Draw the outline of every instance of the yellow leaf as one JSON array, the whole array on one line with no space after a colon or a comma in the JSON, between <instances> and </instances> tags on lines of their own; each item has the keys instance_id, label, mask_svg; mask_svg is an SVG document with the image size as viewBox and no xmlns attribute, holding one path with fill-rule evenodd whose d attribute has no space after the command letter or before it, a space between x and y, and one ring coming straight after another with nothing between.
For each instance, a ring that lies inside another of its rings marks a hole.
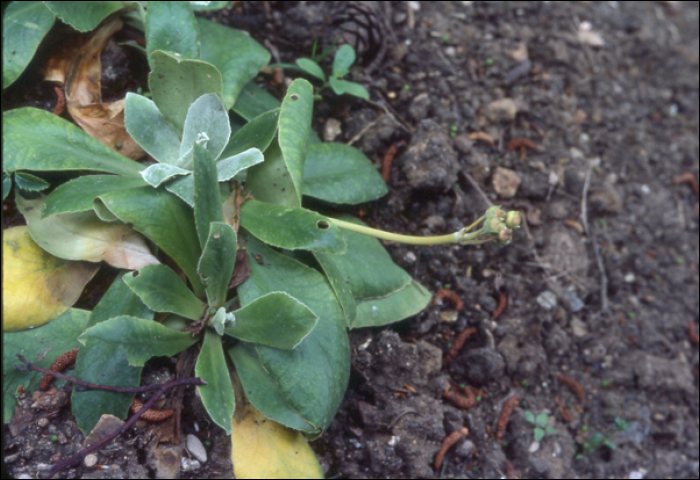
<instances>
[{"instance_id":1,"label":"yellow leaf","mask_svg":"<svg viewBox=\"0 0 700 480\"><path fill-rule=\"evenodd\" d=\"M99 269L99 265L94 265L84 262L74 262L62 260L47 253L34 243L25 226L11 228L3 231L2 261L2 328L5 333L40 326L65 313L78 299L84 287Z\"/></svg>"},{"instance_id":2,"label":"yellow leaf","mask_svg":"<svg viewBox=\"0 0 700 480\"><path fill-rule=\"evenodd\" d=\"M232 451L231 456L235 477L239 479L281 479L285 478L308 479L324 479L319 463L303 435L267 418L249 403L237 405L232 424Z\"/></svg>"}]
</instances>

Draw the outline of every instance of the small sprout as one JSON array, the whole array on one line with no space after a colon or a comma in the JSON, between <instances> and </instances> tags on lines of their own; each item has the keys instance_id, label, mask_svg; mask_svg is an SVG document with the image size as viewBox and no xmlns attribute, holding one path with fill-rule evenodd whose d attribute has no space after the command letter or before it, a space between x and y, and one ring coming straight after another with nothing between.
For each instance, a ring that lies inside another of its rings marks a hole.
<instances>
[{"instance_id":1,"label":"small sprout","mask_svg":"<svg viewBox=\"0 0 700 480\"><path fill-rule=\"evenodd\" d=\"M448 34L444 34L443 36L442 34L441 41L444 43L449 42L450 38L450 35Z\"/></svg>"},{"instance_id":2,"label":"small sprout","mask_svg":"<svg viewBox=\"0 0 700 480\"><path fill-rule=\"evenodd\" d=\"M610 387L610 381L605 379L604 379L602 380L601 381L601 388L606 389Z\"/></svg>"},{"instance_id":3,"label":"small sprout","mask_svg":"<svg viewBox=\"0 0 700 480\"><path fill-rule=\"evenodd\" d=\"M55 443L57 441L58 437L55 433L54 435L51 435L50 440L51 442Z\"/></svg>"},{"instance_id":4,"label":"small sprout","mask_svg":"<svg viewBox=\"0 0 700 480\"><path fill-rule=\"evenodd\" d=\"M682 257L678 257L675 259L675 263L678 265L683 265L684 263L684 259Z\"/></svg>"},{"instance_id":5,"label":"small sprout","mask_svg":"<svg viewBox=\"0 0 700 480\"><path fill-rule=\"evenodd\" d=\"M635 312L631 311L627 312L627 317L631 320L635 318L636 316Z\"/></svg>"},{"instance_id":6,"label":"small sprout","mask_svg":"<svg viewBox=\"0 0 700 480\"><path fill-rule=\"evenodd\" d=\"M485 61L485 65L487 66L491 66L493 63L494 62L492 58L486 58Z\"/></svg>"},{"instance_id":7,"label":"small sprout","mask_svg":"<svg viewBox=\"0 0 700 480\"><path fill-rule=\"evenodd\" d=\"M528 380L522 380L521 382L521 386L524 388L528 388L530 385Z\"/></svg>"},{"instance_id":8,"label":"small sprout","mask_svg":"<svg viewBox=\"0 0 700 480\"><path fill-rule=\"evenodd\" d=\"M410 90L410 85L408 84L404 84L402 88L405 92L406 91Z\"/></svg>"}]
</instances>

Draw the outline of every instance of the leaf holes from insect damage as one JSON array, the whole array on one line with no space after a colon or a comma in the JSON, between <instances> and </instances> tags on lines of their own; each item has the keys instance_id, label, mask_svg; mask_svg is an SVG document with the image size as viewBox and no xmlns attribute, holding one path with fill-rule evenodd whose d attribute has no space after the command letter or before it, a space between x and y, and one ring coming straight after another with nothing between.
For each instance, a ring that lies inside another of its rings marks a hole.
<instances>
[{"instance_id":1,"label":"leaf holes from insect damage","mask_svg":"<svg viewBox=\"0 0 700 480\"><path fill-rule=\"evenodd\" d=\"M323 219L316 221L316 225L319 229L324 230L330 228L330 224L327 220Z\"/></svg>"},{"instance_id":2,"label":"leaf holes from insect damage","mask_svg":"<svg viewBox=\"0 0 700 480\"><path fill-rule=\"evenodd\" d=\"M138 277L140 272L138 271L133 271L132 273L132 277L134 278Z\"/></svg>"},{"instance_id":3,"label":"leaf holes from insect damage","mask_svg":"<svg viewBox=\"0 0 700 480\"><path fill-rule=\"evenodd\" d=\"M219 239L220 237L220 233L214 233L213 236L214 239Z\"/></svg>"},{"instance_id":4,"label":"leaf holes from insect damage","mask_svg":"<svg viewBox=\"0 0 700 480\"><path fill-rule=\"evenodd\" d=\"M299 98L300 97L296 94L292 94L290 97L291 100L294 101L298 100Z\"/></svg>"}]
</instances>

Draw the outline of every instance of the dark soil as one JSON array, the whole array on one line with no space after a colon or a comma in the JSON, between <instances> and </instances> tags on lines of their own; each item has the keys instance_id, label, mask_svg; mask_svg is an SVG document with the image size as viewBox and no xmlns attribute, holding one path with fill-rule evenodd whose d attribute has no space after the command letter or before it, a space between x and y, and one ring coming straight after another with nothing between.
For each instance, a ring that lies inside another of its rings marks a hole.
<instances>
[{"instance_id":1,"label":"dark soil","mask_svg":"<svg viewBox=\"0 0 700 480\"><path fill-rule=\"evenodd\" d=\"M459 311L447 298L411 319L389 327L351 331L352 373L347 395L327 434L312 443L329 478L556 478L698 478L700 442L698 423L698 185L675 181L682 173L698 179L698 2L355 2L245 2L234 11L215 15L221 22L247 30L285 63L310 54L315 39L328 46L340 33L357 47L362 66L349 75L370 88L372 103L337 97L326 91L316 106L316 132L331 136L333 119L341 122L336 141L351 142L379 165L390 146L402 140L388 177L389 196L364 209L365 220L383 229L422 235L448 233L476 220L491 203L524 210L528 220L509 246L419 248L388 245L394 260L432 291L448 287L465 303ZM66 407L45 422L35 422L14 437L6 431L5 463L14 475L41 475L56 458L79 450L82 439ZM146 449L150 436L137 429L98 455L104 471L81 466L61 472L58 478L155 478L183 455L182 443ZM209 459L200 469L179 474L181 478L231 478L227 437L207 422L198 400L192 394L184 399L192 414L183 420L184 435L198 423L201 437L210 437ZM476 405L463 410L442 396L448 385L479 388ZM445 436L466 426L470 432L446 453L442 469L435 471L432 461ZM525 420L525 412L545 413L555 433L534 442L534 426ZM476 330L449 365L442 362L456 335L469 326ZM504 403L515 394L520 398L507 424L498 420ZM259 81L273 92L282 91L273 74L261 74ZM598 433L609 440L606 445L582 447ZM561 375L575 380L581 387L571 389ZM615 419L625 420L626 429L615 431Z\"/></svg>"}]
</instances>

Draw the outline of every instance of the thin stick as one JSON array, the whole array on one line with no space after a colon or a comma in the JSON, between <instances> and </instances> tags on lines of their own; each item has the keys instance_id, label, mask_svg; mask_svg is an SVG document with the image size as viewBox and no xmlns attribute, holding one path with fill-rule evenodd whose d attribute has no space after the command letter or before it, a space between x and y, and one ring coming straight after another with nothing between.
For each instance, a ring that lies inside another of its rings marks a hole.
<instances>
[{"instance_id":1,"label":"thin stick","mask_svg":"<svg viewBox=\"0 0 700 480\"><path fill-rule=\"evenodd\" d=\"M597 265L599 269L601 277L600 284L601 308L601 312L608 311L607 283L608 283L606 270L600 252L595 232L590 231L587 219L587 199L591 178L592 172L598 162L594 163L590 163L586 173L582 195L581 204L581 214L580 216L586 235L591 237L592 246Z\"/></svg>"},{"instance_id":2,"label":"thin stick","mask_svg":"<svg viewBox=\"0 0 700 480\"><path fill-rule=\"evenodd\" d=\"M81 387L81 390L101 390L122 393L140 393L158 390L164 386L159 384L151 385L146 385L138 387L124 387L96 384L90 383L65 375L61 373L48 370L34 365L26 360L21 354L16 354L20 361L27 366L14 365L17 370L31 370L38 371L75 384ZM199 379L195 379L199 382L194 382L192 378L188 378L173 381L167 384L169 389L180 385L204 385L207 383L197 383L205 381Z\"/></svg>"},{"instance_id":3,"label":"thin stick","mask_svg":"<svg viewBox=\"0 0 700 480\"><path fill-rule=\"evenodd\" d=\"M482 198L489 207L493 207L493 204L485 193L474 179L470 174L460 169L460 172L477 192Z\"/></svg>"},{"instance_id":4,"label":"thin stick","mask_svg":"<svg viewBox=\"0 0 700 480\"><path fill-rule=\"evenodd\" d=\"M100 448L119 435L131 427L142 414L152 407L155 402L166 392L167 388L161 388L143 405L143 407L118 429L114 432L108 435L98 442L82 450L65 460L58 463L53 466L49 473L48 478L52 478L56 473L73 464L78 462L88 454ZM184 379L187 380L202 380L198 378ZM175 383L171 382L162 386L161 387Z\"/></svg>"}]
</instances>

